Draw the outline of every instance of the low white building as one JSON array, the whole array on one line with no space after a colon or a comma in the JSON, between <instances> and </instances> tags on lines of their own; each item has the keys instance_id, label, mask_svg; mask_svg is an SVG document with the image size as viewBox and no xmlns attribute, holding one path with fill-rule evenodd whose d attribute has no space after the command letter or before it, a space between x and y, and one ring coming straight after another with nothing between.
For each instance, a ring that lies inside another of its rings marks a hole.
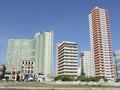
<instances>
[{"instance_id":1,"label":"low white building","mask_svg":"<svg viewBox=\"0 0 120 90\"><path fill-rule=\"evenodd\" d=\"M20 60L20 79L24 79L26 75L34 75L34 71L33 73L34 69L35 61L33 60L28 60L30 59L26 60Z\"/></svg>"}]
</instances>

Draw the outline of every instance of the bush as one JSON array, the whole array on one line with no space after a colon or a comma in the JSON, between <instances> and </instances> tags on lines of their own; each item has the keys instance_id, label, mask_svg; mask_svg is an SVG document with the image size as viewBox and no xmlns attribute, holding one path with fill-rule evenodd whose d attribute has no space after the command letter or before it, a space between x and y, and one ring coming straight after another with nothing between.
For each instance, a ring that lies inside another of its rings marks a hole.
<instances>
[{"instance_id":1,"label":"bush","mask_svg":"<svg viewBox=\"0 0 120 90\"><path fill-rule=\"evenodd\" d=\"M61 80L61 76L56 76L54 79L54 81L56 81Z\"/></svg>"},{"instance_id":2,"label":"bush","mask_svg":"<svg viewBox=\"0 0 120 90\"><path fill-rule=\"evenodd\" d=\"M71 77L67 76L64 76L60 79L63 81L73 81Z\"/></svg>"},{"instance_id":3,"label":"bush","mask_svg":"<svg viewBox=\"0 0 120 90\"><path fill-rule=\"evenodd\" d=\"M120 78L119 78L115 80L117 81L115 82L120 82Z\"/></svg>"},{"instance_id":4,"label":"bush","mask_svg":"<svg viewBox=\"0 0 120 90\"><path fill-rule=\"evenodd\" d=\"M97 76L99 77L88 77L90 78L82 77L78 77L77 80L89 82L87 81L96 81L97 83L100 79L104 79L102 80L107 81L107 79L103 77Z\"/></svg>"},{"instance_id":5,"label":"bush","mask_svg":"<svg viewBox=\"0 0 120 90\"><path fill-rule=\"evenodd\" d=\"M74 77L70 76L57 76L53 79L56 81L60 80L65 81L73 81L74 79Z\"/></svg>"},{"instance_id":6,"label":"bush","mask_svg":"<svg viewBox=\"0 0 120 90\"><path fill-rule=\"evenodd\" d=\"M88 82L89 80L89 78L83 77L78 77L77 80L83 81L84 83L84 81Z\"/></svg>"}]
</instances>

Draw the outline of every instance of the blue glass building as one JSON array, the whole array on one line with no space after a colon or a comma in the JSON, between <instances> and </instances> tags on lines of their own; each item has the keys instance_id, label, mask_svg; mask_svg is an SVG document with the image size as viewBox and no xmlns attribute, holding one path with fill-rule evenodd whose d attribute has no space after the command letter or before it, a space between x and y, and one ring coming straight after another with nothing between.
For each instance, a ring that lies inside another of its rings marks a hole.
<instances>
[{"instance_id":1,"label":"blue glass building","mask_svg":"<svg viewBox=\"0 0 120 90\"><path fill-rule=\"evenodd\" d=\"M118 51L114 51L113 56L114 54L114 58L116 69L117 80L119 77L120 79L120 50L116 50Z\"/></svg>"}]
</instances>

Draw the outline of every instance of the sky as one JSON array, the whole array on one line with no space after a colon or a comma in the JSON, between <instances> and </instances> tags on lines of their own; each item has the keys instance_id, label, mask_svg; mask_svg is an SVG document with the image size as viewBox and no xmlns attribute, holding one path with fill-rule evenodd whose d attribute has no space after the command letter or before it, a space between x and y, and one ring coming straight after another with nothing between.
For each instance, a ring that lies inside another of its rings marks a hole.
<instances>
[{"instance_id":1,"label":"sky","mask_svg":"<svg viewBox=\"0 0 120 90\"><path fill-rule=\"evenodd\" d=\"M111 33L112 47L113 51L115 50L119 50L120 48L120 40L119 42L120 34L120 0L0 0L0 63L5 64L7 51L8 39L15 38L34 38L34 33L39 32L47 30L52 30L54 33L54 47L53 45L54 51L54 61L53 66L55 66L56 54L56 45L58 42L65 41L72 41L77 43L78 45L78 54L83 51L90 50L90 43L89 30L88 15L92 9L97 6L101 8L107 9L109 12L110 23Z\"/></svg>"}]
</instances>

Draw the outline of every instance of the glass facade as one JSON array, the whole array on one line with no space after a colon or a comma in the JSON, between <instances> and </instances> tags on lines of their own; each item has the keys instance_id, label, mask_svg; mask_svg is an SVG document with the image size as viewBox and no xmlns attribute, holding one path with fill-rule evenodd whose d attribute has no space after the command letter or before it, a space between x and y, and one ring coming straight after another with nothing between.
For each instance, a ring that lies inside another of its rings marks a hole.
<instances>
[{"instance_id":1,"label":"glass facade","mask_svg":"<svg viewBox=\"0 0 120 90\"><path fill-rule=\"evenodd\" d=\"M35 63L33 73L35 74L42 73L49 76L50 75L52 74L52 69L53 53L53 32L51 31L46 31L44 32L36 33L35 36L35 38L31 39L9 39L8 42L7 59L6 66L7 66L7 70L9 70L9 72L12 67L13 67L17 69L18 71L22 71L19 69L21 69L20 66L21 68L20 64L21 66L20 62L23 60L30 60L35 61Z\"/></svg>"},{"instance_id":2,"label":"glass facade","mask_svg":"<svg viewBox=\"0 0 120 90\"><path fill-rule=\"evenodd\" d=\"M114 54L113 52L115 62L116 70L117 79L120 78L120 50L116 50L118 51L114 51Z\"/></svg>"},{"instance_id":3,"label":"glass facade","mask_svg":"<svg viewBox=\"0 0 120 90\"><path fill-rule=\"evenodd\" d=\"M7 70L11 70L12 67L13 69L13 67L17 69L18 71L20 68L20 60L29 59L35 60L34 57L33 52L32 54L33 49L32 42L33 44L33 39L9 39L8 42L7 58L7 63L6 61L7 66Z\"/></svg>"},{"instance_id":4,"label":"glass facade","mask_svg":"<svg viewBox=\"0 0 120 90\"><path fill-rule=\"evenodd\" d=\"M35 46L36 44L35 48L36 52L35 50L35 58L36 62L35 73L39 73L37 72L42 73L48 75L48 76L52 74L52 70L53 56L53 32L49 31L45 31L47 32L36 33L35 36Z\"/></svg>"}]
</instances>

